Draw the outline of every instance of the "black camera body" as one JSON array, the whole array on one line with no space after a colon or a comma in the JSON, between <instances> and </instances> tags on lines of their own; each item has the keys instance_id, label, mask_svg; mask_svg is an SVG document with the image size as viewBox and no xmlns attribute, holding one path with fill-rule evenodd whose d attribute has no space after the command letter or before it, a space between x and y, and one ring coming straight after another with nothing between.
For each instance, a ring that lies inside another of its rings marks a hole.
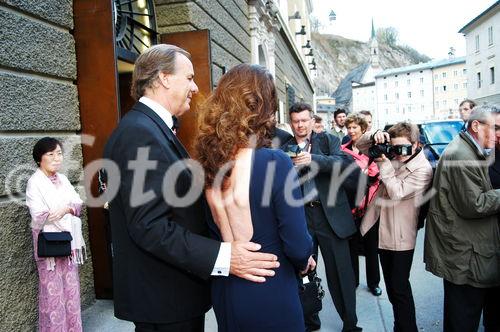
<instances>
[{"instance_id":1,"label":"black camera body","mask_svg":"<svg viewBox=\"0 0 500 332\"><path fill-rule=\"evenodd\" d=\"M412 155L412 144L392 145L386 142L385 143L372 145L368 150L368 154L370 158L377 158L384 154L387 158L392 159L397 155L404 156Z\"/></svg>"},{"instance_id":2,"label":"black camera body","mask_svg":"<svg viewBox=\"0 0 500 332\"><path fill-rule=\"evenodd\" d=\"M291 144L287 146L287 150L285 152L286 154L292 158L298 157L296 156L302 152L302 150L299 145L298 145Z\"/></svg>"}]
</instances>

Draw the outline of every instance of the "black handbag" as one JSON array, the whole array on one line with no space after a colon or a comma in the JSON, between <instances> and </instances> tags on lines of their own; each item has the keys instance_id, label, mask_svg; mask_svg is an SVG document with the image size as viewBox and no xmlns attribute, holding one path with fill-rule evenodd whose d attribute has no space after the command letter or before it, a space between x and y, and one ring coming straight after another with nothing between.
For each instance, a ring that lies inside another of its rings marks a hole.
<instances>
[{"instance_id":1,"label":"black handbag","mask_svg":"<svg viewBox=\"0 0 500 332\"><path fill-rule=\"evenodd\" d=\"M322 300L325 294L325 293L321 284L321 279L317 275L316 270L313 271L310 271L307 275L309 282L304 284L302 280L299 283L299 295L303 310L304 316L307 317L322 310Z\"/></svg>"},{"instance_id":2,"label":"black handbag","mask_svg":"<svg viewBox=\"0 0 500 332\"><path fill-rule=\"evenodd\" d=\"M70 233L66 231L60 232L45 232L41 231L38 235L38 247L37 251L38 257L61 257L70 256L71 252L71 245L72 237Z\"/></svg>"}]
</instances>

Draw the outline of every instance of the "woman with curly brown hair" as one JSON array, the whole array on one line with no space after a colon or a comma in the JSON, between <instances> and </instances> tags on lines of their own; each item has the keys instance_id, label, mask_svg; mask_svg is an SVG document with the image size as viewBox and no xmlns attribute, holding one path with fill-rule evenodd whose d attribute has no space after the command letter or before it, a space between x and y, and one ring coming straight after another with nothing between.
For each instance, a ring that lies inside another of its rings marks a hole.
<instances>
[{"instance_id":1,"label":"woman with curly brown hair","mask_svg":"<svg viewBox=\"0 0 500 332\"><path fill-rule=\"evenodd\" d=\"M310 257L312 250L312 242L307 230L303 204L291 204L292 201L301 202L302 198L296 172L289 157L283 151L270 149L271 136L275 126L274 116L277 106L276 89L271 75L263 66L242 64L233 68L222 77L216 89L203 106L199 121L199 132L196 145L198 158L205 170L206 196L213 216L212 229L216 229L223 241L245 240L260 243L261 251L276 254L281 265L275 271L275 276L267 279L264 283L255 283L231 275L226 278L214 278L212 285L212 300L220 331L305 331L304 322L298 294L297 270L307 270L316 264Z\"/></svg>"}]
</instances>

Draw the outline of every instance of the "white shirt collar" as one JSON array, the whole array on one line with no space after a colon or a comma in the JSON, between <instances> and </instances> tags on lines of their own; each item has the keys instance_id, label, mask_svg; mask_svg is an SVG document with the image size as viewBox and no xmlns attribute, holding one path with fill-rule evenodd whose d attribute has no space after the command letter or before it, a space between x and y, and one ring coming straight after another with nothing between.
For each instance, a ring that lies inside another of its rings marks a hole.
<instances>
[{"instance_id":1,"label":"white shirt collar","mask_svg":"<svg viewBox=\"0 0 500 332\"><path fill-rule=\"evenodd\" d=\"M147 97L143 96L138 101L142 103L150 108L163 120L170 130L171 130L173 125L173 121L171 113L159 103Z\"/></svg>"},{"instance_id":2,"label":"white shirt collar","mask_svg":"<svg viewBox=\"0 0 500 332\"><path fill-rule=\"evenodd\" d=\"M337 133L340 132L344 132L342 133L347 134L347 130L346 126L345 126L341 128L337 125L334 125L334 128Z\"/></svg>"}]
</instances>

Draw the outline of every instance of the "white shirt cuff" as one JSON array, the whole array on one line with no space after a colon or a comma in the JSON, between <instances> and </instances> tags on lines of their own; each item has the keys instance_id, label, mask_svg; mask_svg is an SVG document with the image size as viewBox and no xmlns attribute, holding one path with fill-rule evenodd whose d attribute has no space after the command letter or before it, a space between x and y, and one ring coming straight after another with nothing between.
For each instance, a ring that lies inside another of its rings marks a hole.
<instances>
[{"instance_id":1,"label":"white shirt cuff","mask_svg":"<svg viewBox=\"0 0 500 332\"><path fill-rule=\"evenodd\" d=\"M211 274L213 276L228 276L229 274L230 269L231 251L231 243L227 242L222 242L220 248L214 267Z\"/></svg>"}]
</instances>

